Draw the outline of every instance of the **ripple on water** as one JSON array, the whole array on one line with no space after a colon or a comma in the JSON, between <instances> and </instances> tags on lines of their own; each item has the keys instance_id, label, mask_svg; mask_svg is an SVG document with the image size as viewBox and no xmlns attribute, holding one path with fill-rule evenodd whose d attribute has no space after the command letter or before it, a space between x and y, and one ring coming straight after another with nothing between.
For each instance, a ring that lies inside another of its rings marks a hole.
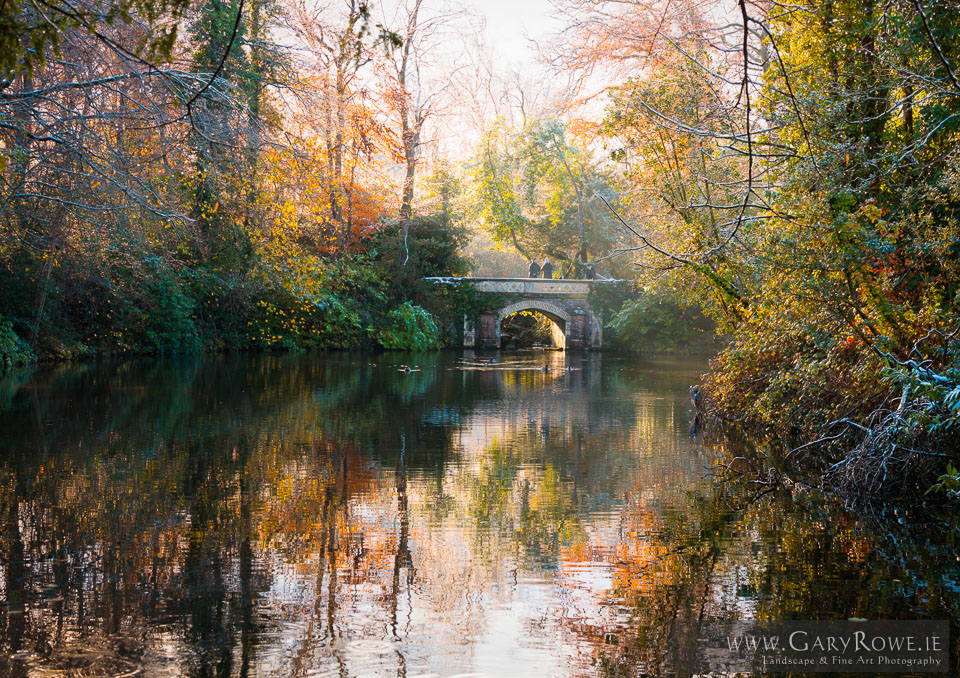
<instances>
[{"instance_id":1,"label":"ripple on water","mask_svg":"<svg viewBox=\"0 0 960 678\"><path fill-rule=\"evenodd\" d=\"M347 649L353 652L365 654L384 654L391 653L396 651L396 644L387 641L368 639L361 639L349 642L347 645Z\"/></svg>"}]
</instances>

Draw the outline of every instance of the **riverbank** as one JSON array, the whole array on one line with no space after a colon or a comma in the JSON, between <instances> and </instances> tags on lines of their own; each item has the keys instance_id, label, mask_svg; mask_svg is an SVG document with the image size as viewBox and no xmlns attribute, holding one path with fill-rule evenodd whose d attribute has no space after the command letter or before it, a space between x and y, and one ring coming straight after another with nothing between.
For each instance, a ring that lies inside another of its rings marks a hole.
<instances>
[{"instance_id":1,"label":"riverbank","mask_svg":"<svg viewBox=\"0 0 960 678\"><path fill-rule=\"evenodd\" d=\"M48 266L30 250L21 249L0 272L0 369L37 361L56 361L149 354L153 355L252 351L381 348L418 350L456 344L458 327L447 318L462 318L470 303L468 291L434 286L421 282L425 276L463 274L468 263L459 254L463 230L441 216L415 218L405 232L396 224L385 224L365 242L365 250L326 256L291 241L278 253L261 248L226 267L214 260L187 265L153 251L133 249L104 269L81 252L70 252ZM255 237L248 233L242 250L255 249Z\"/></svg>"},{"instance_id":2,"label":"riverbank","mask_svg":"<svg viewBox=\"0 0 960 678\"><path fill-rule=\"evenodd\" d=\"M911 360L899 360L851 337L838 342L825 351L814 345L792 354L772 342L749 344L736 340L713 360L705 386L707 413L723 428L732 428L771 442L763 454L788 476L841 498L846 504L873 511L879 504L892 502L941 504L957 510L960 491L960 386L951 346L946 340L939 348L928 345Z\"/></svg>"}]
</instances>

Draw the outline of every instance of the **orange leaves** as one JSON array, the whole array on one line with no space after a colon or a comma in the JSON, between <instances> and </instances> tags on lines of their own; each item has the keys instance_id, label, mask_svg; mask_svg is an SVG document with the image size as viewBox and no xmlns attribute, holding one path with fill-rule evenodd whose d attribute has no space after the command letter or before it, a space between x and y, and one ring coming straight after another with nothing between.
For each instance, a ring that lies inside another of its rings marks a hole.
<instances>
[{"instance_id":1,"label":"orange leaves","mask_svg":"<svg viewBox=\"0 0 960 678\"><path fill-rule=\"evenodd\" d=\"M600 135L600 126L597 122L581 118L576 118L568 123L567 130L575 142L583 144L587 144L597 139Z\"/></svg>"},{"instance_id":2,"label":"orange leaves","mask_svg":"<svg viewBox=\"0 0 960 678\"><path fill-rule=\"evenodd\" d=\"M275 149L263 155L262 162L258 207L264 211L258 234L259 251L268 258L288 260L293 266L300 257L311 254L327 255L343 251L355 250L376 231L376 223L392 209L395 193L375 163L367 162L361 153L337 154L323 136L303 136L287 149Z\"/></svg>"},{"instance_id":3,"label":"orange leaves","mask_svg":"<svg viewBox=\"0 0 960 678\"><path fill-rule=\"evenodd\" d=\"M304 87L311 93L308 105L290 112L288 123L290 134L289 148L272 152L263 176L271 197L265 197L268 209L277 212L282 201L286 201L283 228L294 234L299 246L323 255L355 249L374 232L373 225L393 210L398 186L389 176L387 164L402 159L398 134L391 124L386 97L374 93L357 74L355 66L344 60L344 55L329 51L329 46L319 43L313 46L324 65L304 78Z\"/></svg>"}]
</instances>

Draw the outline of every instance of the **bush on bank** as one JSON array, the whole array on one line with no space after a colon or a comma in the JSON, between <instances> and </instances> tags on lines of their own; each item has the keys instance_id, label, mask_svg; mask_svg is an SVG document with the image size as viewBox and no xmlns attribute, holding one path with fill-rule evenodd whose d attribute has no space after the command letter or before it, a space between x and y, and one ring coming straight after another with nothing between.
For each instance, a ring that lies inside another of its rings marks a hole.
<instances>
[{"instance_id":1,"label":"bush on bank","mask_svg":"<svg viewBox=\"0 0 960 678\"><path fill-rule=\"evenodd\" d=\"M686 351L711 342L714 331L713 323L695 306L686 305L669 295L656 290L647 290L636 298L626 301L605 327L609 331L611 339L616 347L629 347L633 352Z\"/></svg>"},{"instance_id":2,"label":"bush on bank","mask_svg":"<svg viewBox=\"0 0 960 678\"><path fill-rule=\"evenodd\" d=\"M423 276L464 274L468 264L457 254L462 235L447 219L416 216L405 235L399 223L385 223L362 250L330 255L301 249L284 256L254 255L252 246L237 247L248 254L231 257L232 265L199 261L188 267L153 251L145 243L127 242L123 252L63 255L54 267L25 249L9 253L9 264L0 273L0 369L35 360L57 360L116 355L182 353L231 350L396 349L434 348L457 341L456 324L445 317L462 318L466 292L441 289L422 282ZM23 339L37 322L37 338L32 349Z\"/></svg>"},{"instance_id":3,"label":"bush on bank","mask_svg":"<svg viewBox=\"0 0 960 678\"><path fill-rule=\"evenodd\" d=\"M33 362L36 358L28 345L15 332L11 323L0 316L0 372L13 368L23 366Z\"/></svg>"},{"instance_id":4,"label":"bush on bank","mask_svg":"<svg viewBox=\"0 0 960 678\"><path fill-rule=\"evenodd\" d=\"M949 333L929 330L911 337L908 350L888 351L885 338L862 337L844 332L827 310L792 308L787 304L776 309L777 321L759 310L735 331L732 341L713 361L705 387L712 411L724 422L765 434L778 441L773 454L791 476L822 485L853 503L870 503L891 498L923 499L932 487L941 498L956 500L951 469L960 459L960 364Z\"/></svg>"}]
</instances>

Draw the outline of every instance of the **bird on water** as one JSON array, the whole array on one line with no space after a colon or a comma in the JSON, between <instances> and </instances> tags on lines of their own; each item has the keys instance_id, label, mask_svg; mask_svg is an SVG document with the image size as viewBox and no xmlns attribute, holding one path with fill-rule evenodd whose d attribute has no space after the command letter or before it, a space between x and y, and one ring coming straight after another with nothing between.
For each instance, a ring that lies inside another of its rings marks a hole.
<instances>
[{"instance_id":1,"label":"bird on water","mask_svg":"<svg viewBox=\"0 0 960 678\"><path fill-rule=\"evenodd\" d=\"M689 388L690 400L694 407L699 410L702 402L702 393L698 387L692 384Z\"/></svg>"}]
</instances>

